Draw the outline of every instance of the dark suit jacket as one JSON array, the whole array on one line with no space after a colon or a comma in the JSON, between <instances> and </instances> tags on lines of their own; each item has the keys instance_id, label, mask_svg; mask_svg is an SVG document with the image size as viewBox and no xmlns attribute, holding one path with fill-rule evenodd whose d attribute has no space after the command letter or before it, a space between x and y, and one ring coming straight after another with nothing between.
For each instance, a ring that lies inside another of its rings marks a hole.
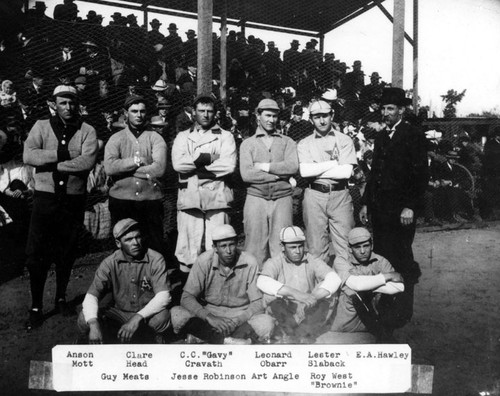
<instances>
[{"instance_id":1,"label":"dark suit jacket","mask_svg":"<svg viewBox=\"0 0 500 396\"><path fill-rule=\"evenodd\" d=\"M382 131L376 136L371 173L363 198L364 203L368 206L369 210L374 211L390 212L399 215L403 208L408 208L415 211L422 203L428 180L428 166L425 135L419 130L404 121L397 126L391 140L386 131Z\"/></svg>"}]
</instances>

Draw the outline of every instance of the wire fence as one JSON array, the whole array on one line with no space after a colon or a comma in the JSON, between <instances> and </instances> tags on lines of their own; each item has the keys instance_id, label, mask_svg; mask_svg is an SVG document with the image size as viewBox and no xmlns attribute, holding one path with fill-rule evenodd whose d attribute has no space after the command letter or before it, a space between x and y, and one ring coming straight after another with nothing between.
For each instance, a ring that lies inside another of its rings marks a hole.
<instances>
[{"instance_id":1,"label":"wire fence","mask_svg":"<svg viewBox=\"0 0 500 396\"><path fill-rule=\"evenodd\" d=\"M125 97L132 94L143 94L149 102L150 116L164 115L167 121L156 128L165 139L170 153L176 133L191 125L185 115L196 91L196 44L191 37L183 41L177 34L164 35L152 25L152 30L147 31L125 17L117 18L108 27L101 26L99 18L80 21L57 21L30 12L21 25L20 30L2 38L3 51L0 57L0 79L12 81L16 94L11 102L5 94L0 109L0 125L14 141L22 142L37 119L50 116L50 94L55 86L62 83L75 85L80 92L80 113L84 120L94 126L104 145L111 135L125 125L122 108ZM308 122L297 129L294 124L304 120L302 112L312 98L332 96L336 126L352 137L363 161L367 160L363 154L370 150L366 126L368 122L377 122L377 112L374 117L369 107L376 101L385 83L365 85L363 73L349 72L346 63L331 54L321 54L312 39L301 52L293 46L282 53L270 43L266 44L259 38L232 31L228 37L228 100L218 111L218 122L225 129L231 130L239 143L255 131L255 120L251 110L262 97L273 97L280 104L280 131L298 140L311 132ZM496 119L454 119L444 120L407 117L425 130L441 131L441 138L430 139L429 154L431 178L418 221L419 225L445 225L499 218L500 166L495 137L500 135L500 121ZM103 170L101 150L98 164L89 177L85 226L82 230L81 253L111 248L111 220L107 203L108 180ZM176 225L177 176L170 161L163 181L164 191L164 238L175 242ZM232 178L235 199L230 214L232 223L238 233L243 234L243 209L246 193L245 185L236 171ZM366 177L361 166L349 183L357 222ZM297 175L297 185L293 193L293 209L294 223L303 227L301 203L306 182ZM218 95L220 83L218 56L220 38L214 37L214 94ZM435 170L442 167L450 169L446 175Z\"/></svg>"}]
</instances>

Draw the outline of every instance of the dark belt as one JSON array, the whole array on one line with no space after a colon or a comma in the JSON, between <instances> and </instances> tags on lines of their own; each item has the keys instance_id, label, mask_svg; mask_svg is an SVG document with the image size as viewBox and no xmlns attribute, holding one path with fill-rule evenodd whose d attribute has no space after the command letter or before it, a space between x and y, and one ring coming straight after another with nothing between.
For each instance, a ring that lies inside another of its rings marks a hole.
<instances>
[{"instance_id":1,"label":"dark belt","mask_svg":"<svg viewBox=\"0 0 500 396\"><path fill-rule=\"evenodd\" d=\"M339 191L344 190L348 188L348 182L345 180L333 185L326 185L317 183L313 183L309 184L309 188L324 193L329 193L335 191Z\"/></svg>"}]
</instances>

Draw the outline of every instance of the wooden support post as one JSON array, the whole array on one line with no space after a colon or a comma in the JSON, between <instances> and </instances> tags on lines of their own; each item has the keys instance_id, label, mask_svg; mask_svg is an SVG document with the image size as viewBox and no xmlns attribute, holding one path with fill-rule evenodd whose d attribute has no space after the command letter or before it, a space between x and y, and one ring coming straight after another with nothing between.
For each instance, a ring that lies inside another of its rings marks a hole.
<instances>
[{"instance_id":1,"label":"wooden support post","mask_svg":"<svg viewBox=\"0 0 500 396\"><path fill-rule=\"evenodd\" d=\"M395 87L403 88L404 64L404 37L405 7L405 0L394 0L394 11L393 34L393 46L392 69L392 86Z\"/></svg>"},{"instance_id":2,"label":"wooden support post","mask_svg":"<svg viewBox=\"0 0 500 396\"><path fill-rule=\"evenodd\" d=\"M415 114L418 114L419 106L418 96L419 92L418 85L419 74L418 61L419 54L418 52L419 38L418 34L419 30L418 7L418 0L414 0L413 3L413 107Z\"/></svg>"},{"instance_id":3,"label":"wooden support post","mask_svg":"<svg viewBox=\"0 0 500 396\"><path fill-rule=\"evenodd\" d=\"M324 55L324 44L325 38L323 33L321 33L319 37L320 41L320 46L319 50L323 57Z\"/></svg>"},{"instance_id":4,"label":"wooden support post","mask_svg":"<svg viewBox=\"0 0 500 396\"><path fill-rule=\"evenodd\" d=\"M197 95L202 93L209 94L212 92L212 27L213 5L213 0L198 0L198 39L197 82Z\"/></svg>"},{"instance_id":5,"label":"wooden support post","mask_svg":"<svg viewBox=\"0 0 500 396\"><path fill-rule=\"evenodd\" d=\"M222 0L221 30L220 49L220 98L224 106L226 102L227 84L227 0ZM242 25L242 29L244 32L244 25Z\"/></svg>"}]
</instances>

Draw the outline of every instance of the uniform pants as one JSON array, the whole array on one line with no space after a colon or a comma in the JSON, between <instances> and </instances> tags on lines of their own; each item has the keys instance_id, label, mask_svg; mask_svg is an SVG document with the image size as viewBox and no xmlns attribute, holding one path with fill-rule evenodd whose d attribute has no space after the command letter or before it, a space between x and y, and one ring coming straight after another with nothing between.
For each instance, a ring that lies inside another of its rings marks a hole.
<instances>
[{"instance_id":1,"label":"uniform pants","mask_svg":"<svg viewBox=\"0 0 500 396\"><path fill-rule=\"evenodd\" d=\"M43 300L44 288L48 272L52 263L56 265L56 287L55 300L64 299L73 264L77 256L78 238L83 222L86 195L64 196L59 198L54 194L35 191L35 193L26 249L27 258L26 265L29 271L32 300L32 308L43 309Z\"/></svg>"},{"instance_id":2,"label":"uniform pants","mask_svg":"<svg viewBox=\"0 0 500 396\"><path fill-rule=\"evenodd\" d=\"M179 333L182 331L198 336L197 334L193 334L193 323L202 324L201 321L205 324L198 334L201 335L201 338L210 342L220 341L224 337L214 335L215 330L210 327L208 323L200 319L197 321L191 321L196 316L181 306L172 307L172 324L174 333ZM260 313L252 316L246 323L241 325L233 332L232 336L240 338L248 338L237 334L244 332L239 328L248 324L260 340L269 339L274 331L275 321L271 316L264 313ZM207 305L205 309L215 316L230 318L234 318L240 315L245 310L240 308L223 307ZM188 324L188 328L184 327ZM212 338L207 339L203 337Z\"/></svg>"},{"instance_id":3,"label":"uniform pants","mask_svg":"<svg viewBox=\"0 0 500 396\"><path fill-rule=\"evenodd\" d=\"M99 322L102 326L104 319L112 322L114 326L119 328L129 320L137 313L131 312L125 312L113 307L109 307L102 310L100 309L98 314ZM154 315L146 320L147 326L157 334L163 334L171 325L170 311L164 308L163 310ZM88 335L90 329L84 317L83 312L80 312L77 322L79 333L83 335Z\"/></svg>"},{"instance_id":4,"label":"uniform pants","mask_svg":"<svg viewBox=\"0 0 500 396\"><path fill-rule=\"evenodd\" d=\"M196 209L178 211L177 216L178 234L175 254L180 264L181 271L185 272L189 272L196 259L202 252L202 245L204 242L205 250L211 249L213 243L211 237L214 228L220 225L229 223L229 217L226 211L222 210L209 210L204 212Z\"/></svg>"},{"instance_id":5,"label":"uniform pants","mask_svg":"<svg viewBox=\"0 0 500 396\"><path fill-rule=\"evenodd\" d=\"M330 238L333 245L335 256L348 260L348 248L347 235L354 226L353 205L351 196L348 189L326 193L307 188L303 200L303 215L309 252L316 257L318 257L327 263L329 262L329 248Z\"/></svg>"}]
</instances>

